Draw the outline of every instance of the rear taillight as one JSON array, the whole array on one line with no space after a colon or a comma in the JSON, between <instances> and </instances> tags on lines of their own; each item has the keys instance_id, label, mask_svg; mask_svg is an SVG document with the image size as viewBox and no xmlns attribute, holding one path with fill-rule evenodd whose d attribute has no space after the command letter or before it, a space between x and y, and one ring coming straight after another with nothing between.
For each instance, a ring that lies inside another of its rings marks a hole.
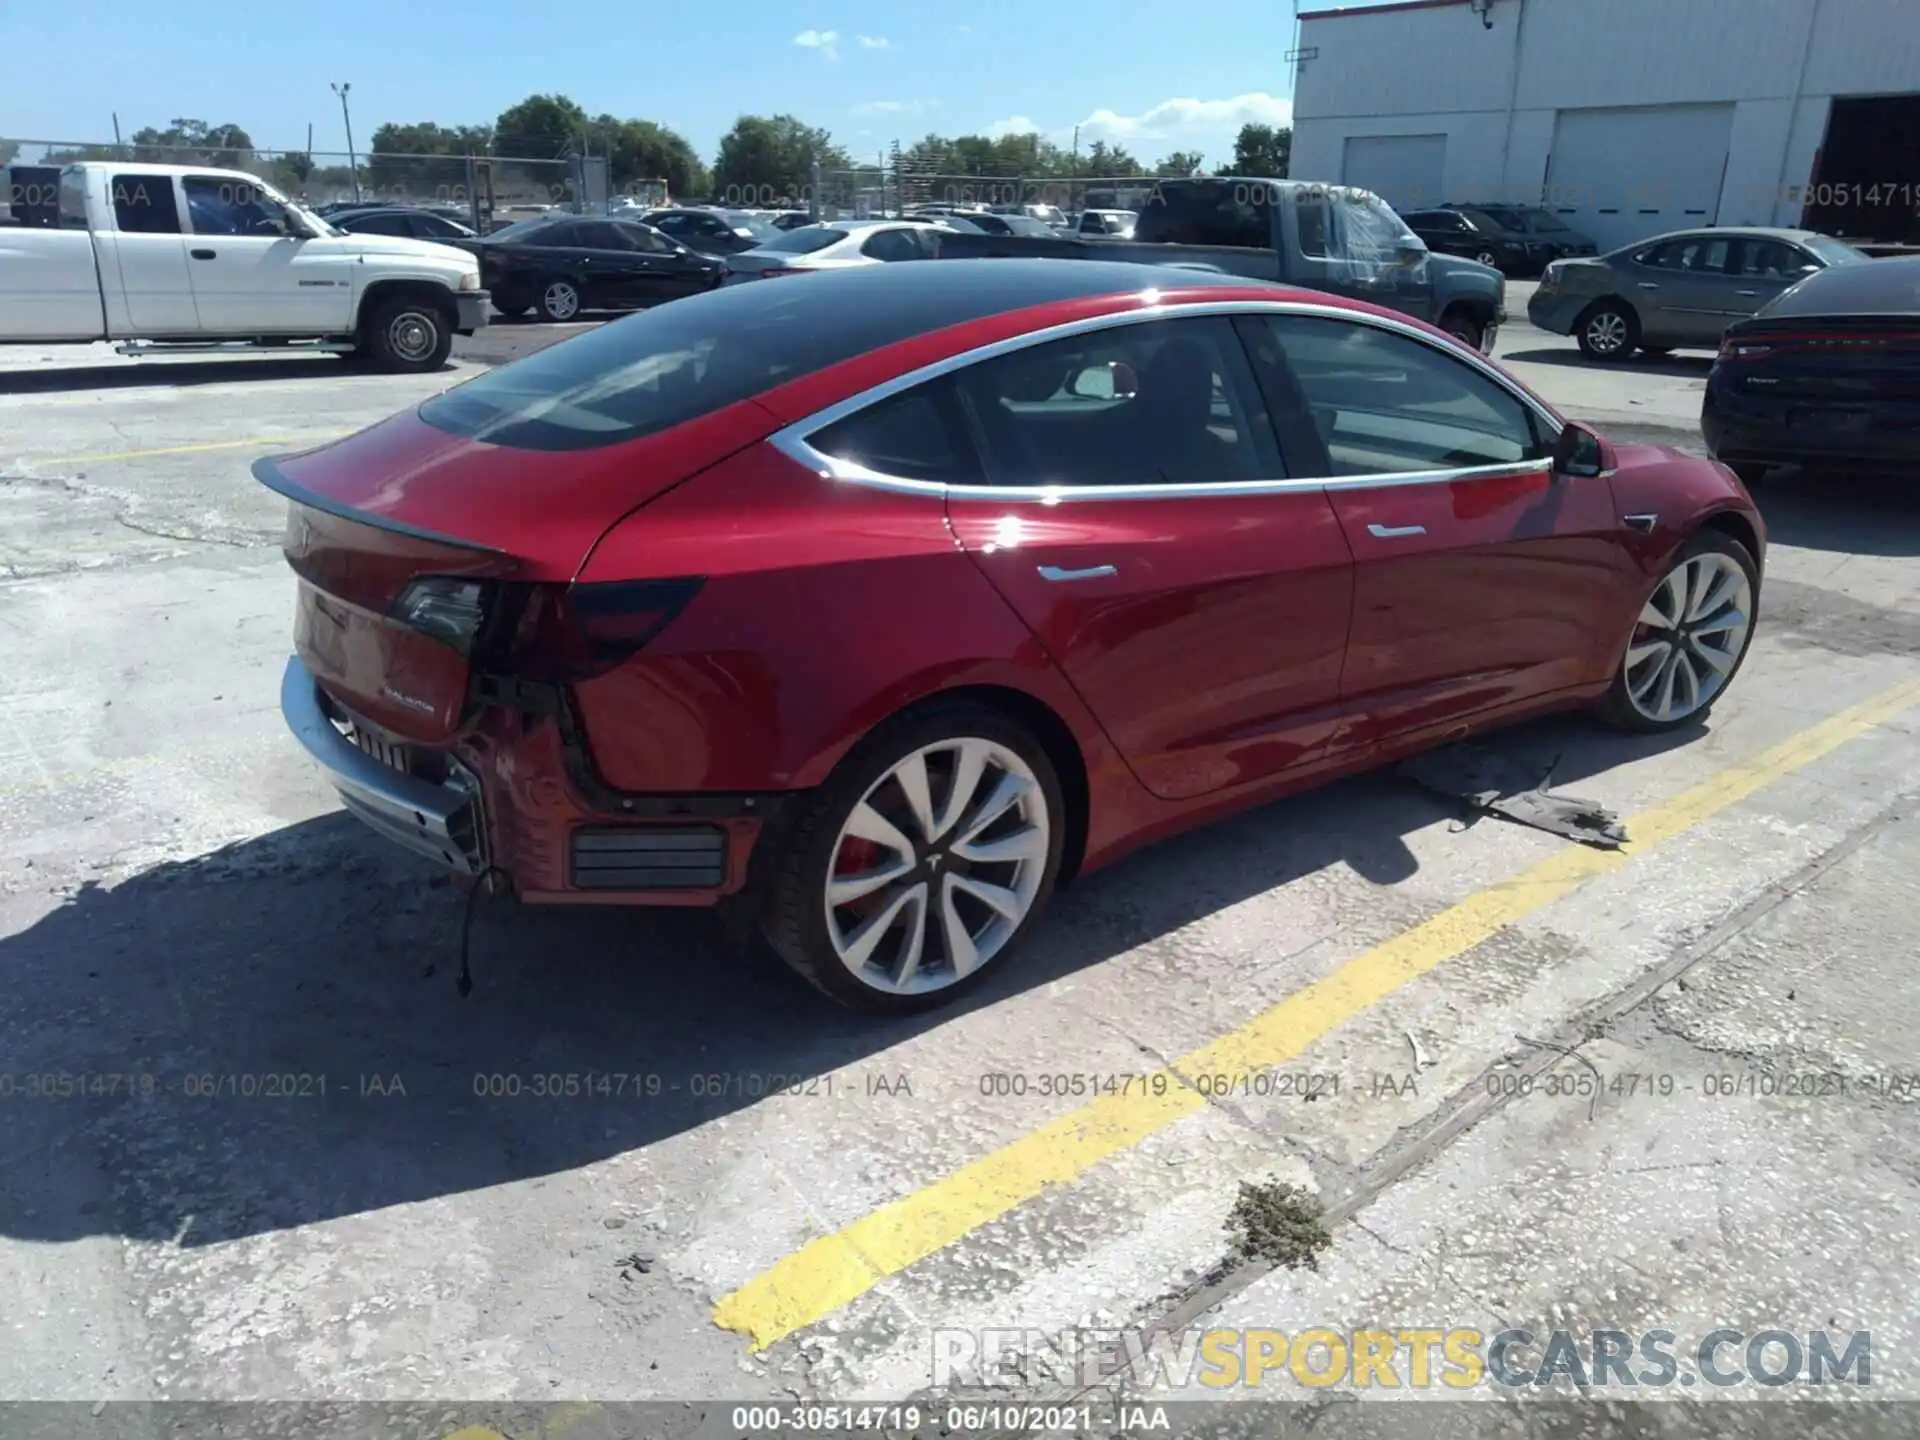
<instances>
[{"instance_id":1,"label":"rear taillight","mask_svg":"<svg viewBox=\"0 0 1920 1440\"><path fill-rule=\"evenodd\" d=\"M699 577L654 580L503 587L499 624L491 629L484 659L489 667L525 680L548 683L567 683L607 673L641 650L682 611L704 583Z\"/></svg>"},{"instance_id":2,"label":"rear taillight","mask_svg":"<svg viewBox=\"0 0 1920 1440\"><path fill-rule=\"evenodd\" d=\"M469 654L486 616L488 587L481 582L443 577L428 577L410 582L395 600L389 617L413 630L443 642L463 655Z\"/></svg>"},{"instance_id":3,"label":"rear taillight","mask_svg":"<svg viewBox=\"0 0 1920 1440\"><path fill-rule=\"evenodd\" d=\"M1730 363L1758 360L1772 353L1777 347L1764 343L1726 339L1721 346L1718 357L1720 361Z\"/></svg>"}]
</instances>

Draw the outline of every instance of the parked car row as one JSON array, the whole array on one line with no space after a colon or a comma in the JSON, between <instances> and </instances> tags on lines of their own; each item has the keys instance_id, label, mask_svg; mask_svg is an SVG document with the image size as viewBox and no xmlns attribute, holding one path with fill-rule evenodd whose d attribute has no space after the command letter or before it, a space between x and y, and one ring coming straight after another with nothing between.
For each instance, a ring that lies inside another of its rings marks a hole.
<instances>
[{"instance_id":1,"label":"parked car row","mask_svg":"<svg viewBox=\"0 0 1920 1440\"><path fill-rule=\"evenodd\" d=\"M1566 226L1551 211L1541 207L1483 205L1407 211L1402 215L1409 228L1437 252L1465 256L1515 275L1537 274L1555 260L1595 255L1598 247L1590 238Z\"/></svg>"}]
</instances>

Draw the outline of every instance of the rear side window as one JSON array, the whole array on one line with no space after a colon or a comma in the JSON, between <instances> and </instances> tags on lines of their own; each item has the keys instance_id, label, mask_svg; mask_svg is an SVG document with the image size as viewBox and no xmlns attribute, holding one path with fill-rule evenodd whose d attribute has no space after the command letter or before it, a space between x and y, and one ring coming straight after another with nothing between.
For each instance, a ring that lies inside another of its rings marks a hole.
<instances>
[{"instance_id":1,"label":"rear side window","mask_svg":"<svg viewBox=\"0 0 1920 1440\"><path fill-rule=\"evenodd\" d=\"M145 174L119 174L112 177L112 198L117 228L124 233L179 234L181 229L173 181L170 176Z\"/></svg>"},{"instance_id":2,"label":"rear side window","mask_svg":"<svg viewBox=\"0 0 1920 1440\"><path fill-rule=\"evenodd\" d=\"M945 484L977 484L981 478L976 457L959 418L949 381L943 378L881 402L808 437L807 444L822 453L887 476Z\"/></svg>"},{"instance_id":3,"label":"rear side window","mask_svg":"<svg viewBox=\"0 0 1920 1440\"><path fill-rule=\"evenodd\" d=\"M1209 317L1121 325L1028 348L977 363L961 373L958 385L982 437L991 483L1015 486L1089 486L1229 483L1280 478L1283 474L1278 447L1246 355L1230 321Z\"/></svg>"},{"instance_id":4,"label":"rear side window","mask_svg":"<svg viewBox=\"0 0 1920 1440\"><path fill-rule=\"evenodd\" d=\"M915 232L904 230L890 229L876 232L861 245L861 253L869 258L888 262L927 259L927 252L923 249Z\"/></svg>"},{"instance_id":5,"label":"rear side window","mask_svg":"<svg viewBox=\"0 0 1920 1440\"><path fill-rule=\"evenodd\" d=\"M1272 185L1256 181L1164 182L1156 186L1141 209L1135 228L1135 239L1148 242L1268 248L1272 245L1272 214L1278 191Z\"/></svg>"}]
</instances>

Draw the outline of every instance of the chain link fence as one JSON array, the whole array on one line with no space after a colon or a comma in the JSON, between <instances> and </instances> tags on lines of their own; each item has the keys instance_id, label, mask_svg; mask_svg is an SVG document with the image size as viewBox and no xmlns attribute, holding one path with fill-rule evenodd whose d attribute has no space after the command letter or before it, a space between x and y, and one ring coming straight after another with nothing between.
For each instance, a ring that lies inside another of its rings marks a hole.
<instances>
[{"instance_id":1,"label":"chain link fence","mask_svg":"<svg viewBox=\"0 0 1920 1440\"><path fill-rule=\"evenodd\" d=\"M58 167L78 161L153 163L243 171L313 209L352 204L419 206L463 216L481 232L556 208L579 212L605 212L616 204L604 157L535 158L504 156L466 156L290 151L256 148L241 150L0 138L0 163L9 173L1 199L18 222L56 224ZM627 187L638 202L649 203L666 194L665 181L637 181Z\"/></svg>"},{"instance_id":2,"label":"chain link fence","mask_svg":"<svg viewBox=\"0 0 1920 1440\"><path fill-rule=\"evenodd\" d=\"M821 211L824 218L872 218L926 206L971 207L1050 207L1066 216L1088 209L1139 210L1148 202L1155 188L1166 176L1076 177L1038 176L1011 172L1002 174L950 173L905 163L895 166L824 172L821 178Z\"/></svg>"}]
</instances>

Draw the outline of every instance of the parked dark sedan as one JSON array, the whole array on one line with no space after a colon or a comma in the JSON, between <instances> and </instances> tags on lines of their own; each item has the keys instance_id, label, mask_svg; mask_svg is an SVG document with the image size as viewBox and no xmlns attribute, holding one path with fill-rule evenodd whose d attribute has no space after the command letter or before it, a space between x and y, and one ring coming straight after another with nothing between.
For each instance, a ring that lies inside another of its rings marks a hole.
<instances>
[{"instance_id":1,"label":"parked dark sedan","mask_svg":"<svg viewBox=\"0 0 1920 1440\"><path fill-rule=\"evenodd\" d=\"M1750 484L1774 465L1790 463L1807 469L1860 468L1920 476L1920 256L1823 269L1792 287L1756 315L1729 327L1706 387L1700 424L1710 452Z\"/></svg>"},{"instance_id":2,"label":"parked dark sedan","mask_svg":"<svg viewBox=\"0 0 1920 1440\"><path fill-rule=\"evenodd\" d=\"M1833 238L1801 230L1729 226L1656 236L1596 258L1559 260L1549 265L1527 307L1531 324L1550 333L1574 336L1584 354L1599 361L1623 361L1640 348L1659 355L1680 347L1716 348L1730 325L1755 314L1805 276L1827 268L1868 263L1861 251Z\"/></svg>"},{"instance_id":3,"label":"parked dark sedan","mask_svg":"<svg viewBox=\"0 0 1920 1440\"><path fill-rule=\"evenodd\" d=\"M495 308L510 318L535 310L548 322L570 321L586 310L628 310L714 288L726 273L724 262L698 253L646 225L632 221L555 214L512 224L477 242L484 286L491 292Z\"/></svg>"},{"instance_id":4,"label":"parked dark sedan","mask_svg":"<svg viewBox=\"0 0 1920 1440\"><path fill-rule=\"evenodd\" d=\"M1546 208L1492 204L1463 207L1471 210L1511 233L1524 234L1534 247L1537 263L1549 263L1556 259L1592 256L1598 254L1598 246L1592 238L1567 226L1551 211Z\"/></svg>"},{"instance_id":5,"label":"parked dark sedan","mask_svg":"<svg viewBox=\"0 0 1920 1440\"><path fill-rule=\"evenodd\" d=\"M687 208L667 208L647 212L640 220L696 252L712 256L725 256L755 248L783 232L763 217L746 211Z\"/></svg>"},{"instance_id":6,"label":"parked dark sedan","mask_svg":"<svg viewBox=\"0 0 1920 1440\"><path fill-rule=\"evenodd\" d=\"M471 243L479 238L473 228L442 213L417 207L387 207L367 210L349 210L335 214L329 221L336 228L349 233L367 233L421 239L472 249Z\"/></svg>"},{"instance_id":7,"label":"parked dark sedan","mask_svg":"<svg viewBox=\"0 0 1920 1440\"><path fill-rule=\"evenodd\" d=\"M1469 209L1447 208L1404 212L1401 219L1432 251L1466 257L1509 273L1519 273L1541 268L1549 257L1525 232L1513 230L1481 212Z\"/></svg>"}]
</instances>

